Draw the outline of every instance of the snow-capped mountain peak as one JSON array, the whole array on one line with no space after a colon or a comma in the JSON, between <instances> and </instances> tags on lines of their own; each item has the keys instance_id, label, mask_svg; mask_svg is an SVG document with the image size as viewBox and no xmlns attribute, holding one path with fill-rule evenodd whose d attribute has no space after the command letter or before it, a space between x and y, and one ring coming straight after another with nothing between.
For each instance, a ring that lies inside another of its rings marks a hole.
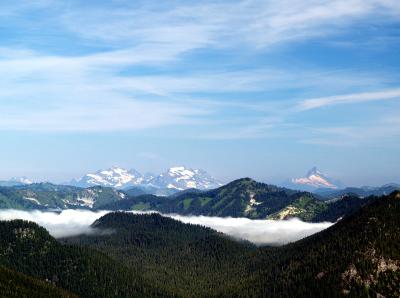
<instances>
[{"instance_id":1,"label":"snow-capped mountain peak","mask_svg":"<svg viewBox=\"0 0 400 298\"><path fill-rule=\"evenodd\" d=\"M172 167L168 170L168 174L172 177L178 177L176 178L179 182L179 180L187 180L193 178L196 174L197 170L188 169L183 166L175 166L177 167Z\"/></svg>"},{"instance_id":2,"label":"snow-capped mountain peak","mask_svg":"<svg viewBox=\"0 0 400 298\"><path fill-rule=\"evenodd\" d=\"M332 183L328 177L327 177L320 171L315 167L314 167L308 171L306 177L300 178L296 178L292 179L292 182L296 184L300 184L307 185L317 188L330 188L334 189L338 188L337 186Z\"/></svg>"},{"instance_id":3,"label":"snow-capped mountain peak","mask_svg":"<svg viewBox=\"0 0 400 298\"><path fill-rule=\"evenodd\" d=\"M169 189L183 190L191 188L204 189L210 189L218 187L222 185L220 182L203 170L197 169L193 169L183 166L175 166L170 168L165 172L158 175L154 175L148 173L144 175L133 169L132 170L128 170L118 167L113 167L84 175L82 178L70 182L69 184L82 187L96 186L97 185L118 188L127 188L132 186L147 187L162 189L170 188Z\"/></svg>"},{"instance_id":4,"label":"snow-capped mountain peak","mask_svg":"<svg viewBox=\"0 0 400 298\"><path fill-rule=\"evenodd\" d=\"M338 181L332 179L327 176L315 167L312 167L307 173L305 177L291 179L289 184L284 186L303 190L312 191L321 188L337 189L342 187L342 184Z\"/></svg>"},{"instance_id":5,"label":"snow-capped mountain peak","mask_svg":"<svg viewBox=\"0 0 400 298\"><path fill-rule=\"evenodd\" d=\"M34 182L30 179L24 176L20 177L14 177L10 179L10 182L12 182L24 184L33 184Z\"/></svg>"},{"instance_id":6,"label":"snow-capped mountain peak","mask_svg":"<svg viewBox=\"0 0 400 298\"><path fill-rule=\"evenodd\" d=\"M218 187L222 185L220 182L203 170L197 169L193 169L183 166L175 166L170 168L165 172L161 174L154 178L151 182L152 184L162 188L171 188L181 190L192 188L203 189L210 189Z\"/></svg>"},{"instance_id":7,"label":"snow-capped mountain peak","mask_svg":"<svg viewBox=\"0 0 400 298\"><path fill-rule=\"evenodd\" d=\"M104 170L100 170L94 173L89 173L77 180L73 180L71 184L78 186L85 187L100 185L101 186L120 188L137 185L143 183L143 176L137 171L133 169L128 171L129 170L116 166Z\"/></svg>"}]
</instances>

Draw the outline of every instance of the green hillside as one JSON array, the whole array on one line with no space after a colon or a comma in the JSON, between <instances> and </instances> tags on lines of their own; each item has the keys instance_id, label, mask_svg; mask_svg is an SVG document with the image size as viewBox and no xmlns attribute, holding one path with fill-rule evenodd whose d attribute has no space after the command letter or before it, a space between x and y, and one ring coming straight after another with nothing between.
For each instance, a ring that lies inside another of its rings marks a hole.
<instances>
[{"instance_id":1,"label":"green hillside","mask_svg":"<svg viewBox=\"0 0 400 298\"><path fill-rule=\"evenodd\" d=\"M34 184L9 187L0 187L0 209L8 208L28 210L37 209L42 210L58 208L56 209L81 208L100 208L104 205L124 199L126 195L122 192L112 188L100 187L92 187L86 189L72 186L56 185L49 183L38 183Z\"/></svg>"},{"instance_id":2,"label":"green hillside","mask_svg":"<svg viewBox=\"0 0 400 298\"><path fill-rule=\"evenodd\" d=\"M328 221L334 222L344 216L354 213L373 198L345 197L335 201L322 201L318 199L311 193L292 190L257 182L248 178L240 179L214 190L199 192L189 191L166 198L152 195L143 195L120 200L104 206L103 209L114 210L155 210L164 213L175 213L185 215L198 215L228 217L246 217L252 219L286 219L297 217L305 221L313 222Z\"/></svg>"},{"instance_id":3,"label":"green hillside","mask_svg":"<svg viewBox=\"0 0 400 298\"><path fill-rule=\"evenodd\" d=\"M153 196L140 196L128 199L127 201L116 202L104 207L113 210L156 210L165 213L189 214L194 215L244 217L254 219L267 218L292 204L299 206L305 210L295 215L304 219L311 219L316 210L322 210L326 208L326 204L314 198L310 193L304 192L300 192L262 183L257 182L249 178L244 178L232 182L226 185L216 189L202 192L187 192L166 198L161 198Z\"/></svg>"},{"instance_id":4,"label":"green hillside","mask_svg":"<svg viewBox=\"0 0 400 298\"><path fill-rule=\"evenodd\" d=\"M342 220L330 228L324 231L292 244L276 249L261 248L248 259L246 266L248 274L237 280L230 281L230 285L221 289L218 295L229 297L260 297L264 296L279 297L330 297L348 296L353 297L400 297L400 193L398 192L370 203L355 214Z\"/></svg>"},{"instance_id":5,"label":"green hillside","mask_svg":"<svg viewBox=\"0 0 400 298\"><path fill-rule=\"evenodd\" d=\"M118 212L107 214L95 222L92 226L96 229L104 232L89 236L82 236L63 239L69 244L88 246L97 249L137 270L149 284L153 284L167 292L176 294L185 297L195 295L207 296L212 291L216 291L226 280L234 278L238 271L242 268L240 262L244 256L257 248L246 242L238 242L226 236L211 229L195 225L184 224L178 221L157 214L139 215Z\"/></svg>"},{"instance_id":6,"label":"green hillside","mask_svg":"<svg viewBox=\"0 0 400 298\"><path fill-rule=\"evenodd\" d=\"M134 271L102 254L96 251L81 247L74 247L63 245L49 235L45 229L33 223L20 220L15 220L7 222L0 221L0 265L42 280L47 280L57 286L65 289L84 297L114 297L153 296L159 293L146 283Z\"/></svg>"},{"instance_id":7,"label":"green hillside","mask_svg":"<svg viewBox=\"0 0 400 298\"><path fill-rule=\"evenodd\" d=\"M41 297L60 298L74 298L78 296L56 287L50 283L37 279L28 276L17 272L7 268L0 266L0 297L17 298L37 298Z\"/></svg>"},{"instance_id":8,"label":"green hillside","mask_svg":"<svg viewBox=\"0 0 400 298\"><path fill-rule=\"evenodd\" d=\"M111 213L96 221L93 226L101 230L114 232L109 234L68 238L65 242L96 248L134 268L140 268L147 282L154 283L167 292L186 297L216 296L233 297L310 297L338 297L344 295L352 297L371 297L379 293L388 297L398 297L400 276L400 192L392 195L371 201L330 228L298 242L281 247L256 248L246 243L238 243L209 229L196 226L183 224L157 214L147 215L137 215L121 213Z\"/></svg>"},{"instance_id":9,"label":"green hillside","mask_svg":"<svg viewBox=\"0 0 400 298\"><path fill-rule=\"evenodd\" d=\"M354 213L372 198L360 198L354 195L342 197L332 201L323 201L311 193L293 190L257 182L249 178L244 178L232 182L217 189L206 191L187 190L167 197L145 194L134 196L129 191L125 192L111 188L97 186L84 189L72 186L56 185L49 183L42 183L27 185L20 185L9 187L0 187L0 209L9 208L27 210L79 209L106 210L135 210L140 211L153 210L165 213L177 213L183 215L198 215L228 217L246 217L252 219L286 219L297 217L305 221L315 222L324 221L335 221L342 217Z\"/></svg>"},{"instance_id":10,"label":"green hillside","mask_svg":"<svg viewBox=\"0 0 400 298\"><path fill-rule=\"evenodd\" d=\"M32 293L32 298L42 289L51 296L58 291L52 284L83 297L167 297L343 297L400 297L400 191L390 195L369 201L351 215L344 218L328 229L297 242L280 247L258 247L246 242L239 242L208 228L187 224L156 214L141 215L119 212L107 214L93 223L96 233L63 239L58 242L48 234L46 230L34 224L19 220L0 223L0 286L7 291L14 286L22 293ZM52 285L37 280L48 280ZM15 277L22 273L20 281Z\"/></svg>"}]
</instances>

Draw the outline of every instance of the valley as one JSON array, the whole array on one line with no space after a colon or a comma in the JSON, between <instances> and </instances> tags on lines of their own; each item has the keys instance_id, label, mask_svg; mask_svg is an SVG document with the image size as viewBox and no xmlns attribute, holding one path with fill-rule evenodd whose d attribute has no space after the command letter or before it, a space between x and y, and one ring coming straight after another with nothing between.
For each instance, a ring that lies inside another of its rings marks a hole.
<instances>
[{"instance_id":1,"label":"valley","mask_svg":"<svg viewBox=\"0 0 400 298\"><path fill-rule=\"evenodd\" d=\"M394 192L390 195L378 198L370 202L328 229L299 241L279 247L257 247L248 242L235 240L208 228L187 224L156 214L138 215L121 212L110 213L96 220L91 226L96 232L92 234L63 238L56 240L38 225L19 220L0 223L1 234L0 247L0 265L32 277L39 280L50 280L53 285L83 297L130 297L134 295L154 297L159 296L190 297L231 296L242 297L258 296L289 297L295 292L297 297L321 296L338 297L343 295L356 296L379 294L388 297L395 297L399 295L400 262L399 245L400 192ZM0 288L8 288L0 276Z\"/></svg>"},{"instance_id":2,"label":"valley","mask_svg":"<svg viewBox=\"0 0 400 298\"><path fill-rule=\"evenodd\" d=\"M0 298L318 298L400 298L400 0L213 0L194 1L120 0L104 1L17 0L0 3Z\"/></svg>"},{"instance_id":3,"label":"valley","mask_svg":"<svg viewBox=\"0 0 400 298\"><path fill-rule=\"evenodd\" d=\"M69 185L59 185L48 183L22 183L15 185L0 186L0 234L0 289L13 297L11 287L18 287L20 293L29 293L34 297L40 297L40 293L65 297L159 297L290 297L294 291L297 297L324 296L334 297L347 296L354 297L379 293L387 297L397 297L400 272L399 240L400 194L395 185L360 190L356 188L326 189L311 192L262 183L249 178L242 178L210 190L188 188L168 195L159 196L132 188L109 187L98 185L85 188ZM64 218L65 223L50 229L56 239L42 227L32 222L11 219L22 215L10 215L8 221L1 221L1 217L19 211L37 215L26 217L44 223ZM77 226L72 216L87 216L91 212L91 218L97 218L93 222L83 221ZM310 223L319 227L299 227ZM274 234L273 229L278 229L282 235ZM244 219L249 221L249 226L244 225ZM390 190L392 194L380 196ZM264 234L251 232L261 230ZM256 223L251 220L265 221Z\"/></svg>"}]
</instances>

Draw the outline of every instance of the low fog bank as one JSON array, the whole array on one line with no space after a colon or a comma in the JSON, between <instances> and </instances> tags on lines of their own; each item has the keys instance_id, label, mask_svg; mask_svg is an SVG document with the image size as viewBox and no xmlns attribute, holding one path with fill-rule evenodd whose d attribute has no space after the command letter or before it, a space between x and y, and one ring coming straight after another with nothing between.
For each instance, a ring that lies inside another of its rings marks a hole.
<instances>
[{"instance_id":1,"label":"low fog bank","mask_svg":"<svg viewBox=\"0 0 400 298\"><path fill-rule=\"evenodd\" d=\"M241 218L196 216L185 216L173 214L161 214L183 222L205 226L239 239L244 239L259 245L280 245L296 241L325 229L334 224L329 222L319 223L307 223L297 219L285 220L253 220L245 218ZM96 220L111 211L100 211L96 212L88 210L64 210L60 212L26 211L8 209L0 210L0 220L5 220L22 219L32 221L46 228L52 236L57 238L62 237L75 236L81 234L89 234L94 231L89 226ZM132 212L136 214L151 212Z\"/></svg>"},{"instance_id":2,"label":"low fog bank","mask_svg":"<svg viewBox=\"0 0 400 298\"><path fill-rule=\"evenodd\" d=\"M6 220L21 219L34 222L48 230L51 235L57 238L63 237L74 236L82 234L90 234L93 230L89 227L94 221L108 213L110 211L102 211L96 212L85 210L64 210L61 212L45 212L36 210L30 211L26 211L10 209L0 210L0 220Z\"/></svg>"},{"instance_id":3,"label":"low fog bank","mask_svg":"<svg viewBox=\"0 0 400 298\"><path fill-rule=\"evenodd\" d=\"M244 239L259 245L280 245L299 240L325 229L334 224L329 222L315 223L310 223L304 222L296 218L288 220L253 220L246 218L229 218L198 216L189 216L171 215L172 218L187 223L197 224L212 228L218 231L231 236L235 238Z\"/></svg>"}]
</instances>

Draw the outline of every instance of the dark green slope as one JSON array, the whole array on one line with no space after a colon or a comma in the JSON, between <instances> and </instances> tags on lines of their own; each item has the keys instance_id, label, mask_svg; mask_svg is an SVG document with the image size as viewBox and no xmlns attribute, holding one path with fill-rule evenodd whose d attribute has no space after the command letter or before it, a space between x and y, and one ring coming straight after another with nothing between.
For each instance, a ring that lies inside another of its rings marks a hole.
<instances>
[{"instance_id":1,"label":"dark green slope","mask_svg":"<svg viewBox=\"0 0 400 298\"><path fill-rule=\"evenodd\" d=\"M334 222L341 218L355 213L359 210L364 206L371 203L372 201L380 199L378 197L372 196L365 198L361 198L355 195L346 195L339 199L327 202L327 208L315 215L316 216L312 219L316 222L325 221Z\"/></svg>"},{"instance_id":2,"label":"dark green slope","mask_svg":"<svg viewBox=\"0 0 400 298\"><path fill-rule=\"evenodd\" d=\"M400 192L384 197L369 201L352 215L346 217L327 230L283 247L256 247L248 243L234 241L228 237L211 229L195 225L189 225L157 214L139 215L118 212L107 214L92 224L97 233L63 239L64 244L59 243L43 229L34 224L22 221L0 222L0 265L45 280L51 280L58 286L85 297L123 297L164 296L187 297L338 297L374 297L381 295L388 297L400 297ZM0 269L0 287L2 282Z\"/></svg>"},{"instance_id":3,"label":"dark green slope","mask_svg":"<svg viewBox=\"0 0 400 298\"><path fill-rule=\"evenodd\" d=\"M17 298L36 298L43 297L74 298L79 296L74 295L54 286L48 282L42 281L17 272L7 268L0 266L0 297Z\"/></svg>"},{"instance_id":4,"label":"dark green slope","mask_svg":"<svg viewBox=\"0 0 400 298\"><path fill-rule=\"evenodd\" d=\"M6 222L0 221L0 265L4 266L25 274L44 280L49 280L56 285L77 294L82 297L114 297L153 296L159 293L143 281L141 277L125 266L100 253L87 248L66 246L61 244L48 234L46 230L33 223L20 220Z\"/></svg>"},{"instance_id":5,"label":"dark green slope","mask_svg":"<svg viewBox=\"0 0 400 298\"><path fill-rule=\"evenodd\" d=\"M173 293L179 296L186 297L207 296L211 292L215 291L227 280L234 278L242 268L241 259L256 248L249 243L235 241L226 236L211 229L195 225L184 224L178 221L155 214L139 215L118 212L108 214L96 221L92 226L102 232L89 236L81 236L64 239L66 243L95 248L133 268L144 277L147 282L157 286L167 293Z\"/></svg>"},{"instance_id":6,"label":"dark green slope","mask_svg":"<svg viewBox=\"0 0 400 298\"><path fill-rule=\"evenodd\" d=\"M126 195L122 192L112 188L100 187L91 187L86 189L72 186L56 185L49 183L38 183L34 184L9 187L0 187L0 209L9 208L28 210L37 209L41 210L59 208L57 209L80 208L100 208L104 205L124 199Z\"/></svg>"},{"instance_id":7,"label":"dark green slope","mask_svg":"<svg viewBox=\"0 0 400 298\"><path fill-rule=\"evenodd\" d=\"M127 210L146 211L157 211L162 209L163 205L167 204L169 198L146 194L147 195L141 195L133 197L129 197L123 200L118 201L107 204L98 209L118 211L120 210L129 211Z\"/></svg>"},{"instance_id":8,"label":"dark green slope","mask_svg":"<svg viewBox=\"0 0 400 298\"><path fill-rule=\"evenodd\" d=\"M337 297L341 296L358 297L375 297L379 295L386 297L400 297L400 193L398 192L369 203L353 215L342 220L330 228L326 230L290 245L281 248L273 249L264 248L257 251L252 257L248 259L246 267L249 274L238 279L230 281L230 286L223 288L218 294L227 297L259 297L263 296L274 297Z\"/></svg>"},{"instance_id":9,"label":"dark green slope","mask_svg":"<svg viewBox=\"0 0 400 298\"><path fill-rule=\"evenodd\" d=\"M157 214L145 215L137 215L122 213L107 214L92 225L105 233L89 236L83 236L65 239L68 243L95 248L137 270L144 276L146 281L170 293L185 297L207 297L211 296L234 297L337 297L344 295L351 297L374 297L377 293L390 297L398 297L400 277L400 193L395 193L390 196L368 201L350 216L346 217L330 228L312 236L292 244L281 247L272 247L257 248L246 243L238 243L212 230L193 225L187 225Z\"/></svg>"},{"instance_id":10,"label":"dark green slope","mask_svg":"<svg viewBox=\"0 0 400 298\"><path fill-rule=\"evenodd\" d=\"M178 191L177 189L163 188L158 188L150 186L142 186L144 187L137 186L133 186L135 187L131 187L124 189L124 191L127 195L132 196L136 196L148 194L160 196L168 196L176 194Z\"/></svg>"},{"instance_id":11,"label":"dark green slope","mask_svg":"<svg viewBox=\"0 0 400 298\"><path fill-rule=\"evenodd\" d=\"M187 214L217 216L247 217L250 218L265 218L269 215L280 210L289 204L294 202L302 197L311 196L311 194L295 191L257 182L249 178L245 178L230 183L217 189L197 194L190 193L179 196L169 201L163 208L162 212L175 212L181 214Z\"/></svg>"}]
</instances>

